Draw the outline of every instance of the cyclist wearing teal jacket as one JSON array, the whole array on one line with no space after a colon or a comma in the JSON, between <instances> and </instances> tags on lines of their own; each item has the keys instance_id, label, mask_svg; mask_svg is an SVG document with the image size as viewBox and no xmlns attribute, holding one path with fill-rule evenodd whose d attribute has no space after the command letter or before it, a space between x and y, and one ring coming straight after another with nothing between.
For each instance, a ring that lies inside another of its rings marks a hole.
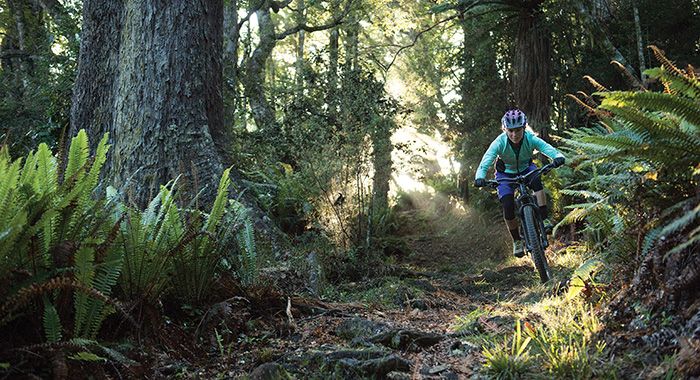
<instances>
[{"instance_id":1,"label":"cyclist wearing teal jacket","mask_svg":"<svg viewBox=\"0 0 700 380\"><path fill-rule=\"evenodd\" d=\"M524 113L516 108L506 112L501 121L501 128L503 132L492 142L482 158L475 176L475 186L480 187L485 186L487 171L496 160L496 179L511 178L528 173L536 169L536 165L532 162L533 152L537 150L552 159L556 167L564 164L565 158L559 151L527 129L527 119ZM513 252L516 257L522 257L524 253L517 220L515 217L514 184L504 183L497 186L498 196L503 208L503 212L506 225L513 239ZM551 223L547 220L548 214L546 196L540 178L536 177L530 182L529 186L535 193L541 216L544 221L545 226L551 227Z\"/></svg>"}]
</instances>

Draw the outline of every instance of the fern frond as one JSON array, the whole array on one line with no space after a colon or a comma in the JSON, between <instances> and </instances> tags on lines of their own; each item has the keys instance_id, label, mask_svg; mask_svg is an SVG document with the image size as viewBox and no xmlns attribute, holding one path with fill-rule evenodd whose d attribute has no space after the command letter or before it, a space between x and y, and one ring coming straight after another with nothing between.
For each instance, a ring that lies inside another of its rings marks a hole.
<instances>
[{"instance_id":1,"label":"fern frond","mask_svg":"<svg viewBox=\"0 0 700 380\"><path fill-rule=\"evenodd\" d=\"M700 126L700 103L696 101L690 100L682 97L659 93L650 92L646 93L635 93L626 98L633 106L644 109L652 109L656 111L665 112L669 114L674 115L696 126Z\"/></svg>"},{"instance_id":2,"label":"fern frond","mask_svg":"<svg viewBox=\"0 0 700 380\"><path fill-rule=\"evenodd\" d=\"M80 247L75 256L75 271L74 275L76 282L87 288L92 288L95 271L93 264L94 258L94 251L87 247ZM87 319L87 315L89 311L89 297L83 293L76 292L74 296L75 319L74 326L75 336L84 337L84 333L86 329Z\"/></svg>"},{"instance_id":3,"label":"fern frond","mask_svg":"<svg viewBox=\"0 0 700 380\"><path fill-rule=\"evenodd\" d=\"M610 62L618 71L622 73L629 83L631 85L641 91L646 91L646 89L640 80L637 78L623 65L619 62L614 60Z\"/></svg>"},{"instance_id":4,"label":"fern frond","mask_svg":"<svg viewBox=\"0 0 700 380\"><path fill-rule=\"evenodd\" d=\"M44 305L43 324L44 330L46 337L47 342L52 343L59 342L62 337L62 327L58 313L54 305L49 301L48 302L48 297L44 297Z\"/></svg>"},{"instance_id":5,"label":"fern frond","mask_svg":"<svg viewBox=\"0 0 700 380\"><path fill-rule=\"evenodd\" d=\"M21 289L0 306L0 326L6 325L12 318L11 313L16 310L27 306L31 300L38 296L49 294L55 290L66 289L73 289L89 295L92 297L114 306L118 310L122 311L124 315L128 317L128 313L123 308L117 301L111 299L100 292L79 283L72 278L68 277L53 278L45 282L32 284Z\"/></svg>"},{"instance_id":6,"label":"fern frond","mask_svg":"<svg viewBox=\"0 0 700 380\"><path fill-rule=\"evenodd\" d=\"M566 94L566 96L573 100L577 103L583 108L591 115L594 115L599 113L599 111L595 108L594 108L576 96L572 94Z\"/></svg>"},{"instance_id":7,"label":"fern frond","mask_svg":"<svg viewBox=\"0 0 700 380\"><path fill-rule=\"evenodd\" d=\"M678 76L668 72L664 67L656 68L648 69L644 72L651 78L658 79L670 88L672 93L685 97L697 100L700 95L700 82L696 77Z\"/></svg>"},{"instance_id":8,"label":"fern frond","mask_svg":"<svg viewBox=\"0 0 700 380\"><path fill-rule=\"evenodd\" d=\"M574 196L577 196L585 198L591 198L597 200L602 200L605 196L601 194L598 192L583 190L578 190L564 189L559 191L563 194Z\"/></svg>"},{"instance_id":9,"label":"fern frond","mask_svg":"<svg viewBox=\"0 0 700 380\"><path fill-rule=\"evenodd\" d=\"M98 145L94 156L92 160L92 164L87 174L83 180L85 182L84 187L85 190L82 194L80 203L85 205L98 183L101 170L106 160L107 151L109 150L109 145L107 144L109 133L105 133Z\"/></svg>"},{"instance_id":10,"label":"fern frond","mask_svg":"<svg viewBox=\"0 0 700 380\"><path fill-rule=\"evenodd\" d=\"M665 68L674 74L680 76L684 76L684 73L675 66L671 61L667 59L664 53L659 48L654 45L649 45L648 48L651 49L655 57L662 65Z\"/></svg>"},{"instance_id":11,"label":"fern frond","mask_svg":"<svg viewBox=\"0 0 700 380\"><path fill-rule=\"evenodd\" d=\"M88 161L89 153L89 147L87 134L84 130L80 130L76 136L72 138L69 150L68 161L66 168L65 175L66 179L73 178L76 182L83 176L78 172L84 168Z\"/></svg>"},{"instance_id":12,"label":"fern frond","mask_svg":"<svg viewBox=\"0 0 700 380\"><path fill-rule=\"evenodd\" d=\"M46 143L40 144L36 154L37 174L35 185L37 192L43 195L55 191L57 186L57 162Z\"/></svg>"},{"instance_id":13,"label":"fern frond","mask_svg":"<svg viewBox=\"0 0 700 380\"><path fill-rule=\"evenodd\" d=\"M254 230L252 222L246 215L242 229L239 232L237 236L240 254L239 260L241 264L240 273L241 278L244 285L251 285L255 282L258 273L257 262L257 253L255 245Z\"/></svg>"},{"instance_id":14,"label":"fern frond","mask_svg":"<svg viewBox=\"0 0 700 380\"><path fill-rule=\"evenodd\" d=\"M22 161L21 157L10 164L9 161L0 161L0 228L7 226L9 220L19 209L15 203L15 193L20 177L20 168Z\"/></svg>"},{"instance_id":15,"label":"fern frond","mask_svg":"<svg viewBox=\"0 0 700 380\"><path fill-rule=\"evenodd\" d=\"M605 92L609 91L609 90L594 79L591 77L587 75L586 74L583 78L587 80L597 91L601 92Z\"/></svg>"},{"instance_id":16,"label":"fern frond","mask_svg":"<svg viewBox=\"0 0 700 380\"><path fill-rule=\"evenodd\" d=\"M231 168L227 168L223 173L219 184L215 201L204 228L209 233L214 233L216 227L220 221L224 213L226 205L228 201L229 188L231 181L229 176Z\"/></svg>"}]
</instances>

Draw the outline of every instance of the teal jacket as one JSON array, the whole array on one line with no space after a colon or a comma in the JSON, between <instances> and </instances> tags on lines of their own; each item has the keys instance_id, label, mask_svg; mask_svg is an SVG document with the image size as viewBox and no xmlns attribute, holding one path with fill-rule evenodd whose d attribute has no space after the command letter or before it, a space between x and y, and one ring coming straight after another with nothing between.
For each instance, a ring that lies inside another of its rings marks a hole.
<instances>
[{"instance_id":1,"label":"teal jacket","mask_svg":"<svg viewBox=\"0 0 700 380\"><path fill-rule=\"evenodd\" d=\"M505 172L513 174L522 172L528 167L533 156L533 151L536 150L542 153L552 159L556 157L564 157L559 151L543 140L532 133L526 130L524 134L520 149L517 155L508 141L507 133L501 133L491 144L483 156L476 172L475 178L485 178L489 169L498 156L504 161L506 169Z\"/></svg>"}]
</instances>

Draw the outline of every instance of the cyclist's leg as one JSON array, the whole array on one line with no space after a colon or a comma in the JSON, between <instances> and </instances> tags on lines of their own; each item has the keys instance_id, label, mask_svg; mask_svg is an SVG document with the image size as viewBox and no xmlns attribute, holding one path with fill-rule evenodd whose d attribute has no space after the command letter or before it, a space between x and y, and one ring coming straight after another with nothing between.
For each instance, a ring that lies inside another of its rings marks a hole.
<instances>
[{"instance_id":1,"label":"cyclist's leg","mask_svg":"<svg viewBox=\"0 0 700 380\"><path fill-rule=\"evenodd\" d=\"M514 190L511 185L501 184L497 189L499 199L502 205L505 223L513 240L513 254L519 257L523 256L523 251L519 228L519 223L515 215L515 209ZM499 179L510 176L504 173L497 173L496 174L497 179Z\"/></svg>"},{"instance_id":2,"label":"cyclist's leg","mask_svg":"<svg viewBox=\"0 0 700 380\"><path fill-rule=\"evenodd\" d=\"M528 187L533 190L536 198L537 204L539 207L539 211L540 217L544 220L548 218L548 214L547 199L540 176L537 176L532 179L529 184ZM537 166L532 162L529 167L523 173L527 173L537 169Z\"/></svg>"}]
</instances>

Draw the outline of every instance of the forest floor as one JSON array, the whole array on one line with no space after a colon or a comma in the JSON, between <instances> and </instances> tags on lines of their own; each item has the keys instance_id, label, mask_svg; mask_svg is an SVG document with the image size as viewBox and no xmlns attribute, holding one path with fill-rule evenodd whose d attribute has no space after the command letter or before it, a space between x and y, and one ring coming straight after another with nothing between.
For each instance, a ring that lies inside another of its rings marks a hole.
<instances>
[{"instance_id":1,"label":"forest floor","mask_svg":"<svg viewBox=\"0 0 700 380\"><path fill-rule=\"evenodd\" d=\"M198 322L196 336L209 343L206 357L186 347L163 354L149 366L156 377L235 378L269 379L288 378L318 378L462 379L482 377L484 359L481 347L490 341L512 335L516 319L535 324L542 319L541 308L556 307L546 300L556 296L559 281L567 279L577 264L575 258L552 261L555 280L542 286L529 258L511 258L510 241L499 219L487 220L475 213L460 208L459 204L446 198L432 198L427 203L418 200L399 213L397 237L405 243L404 253L394 258L387 275L361 281L325 286L320 297L296 296L268 289L247 297L234 297L210 309ZM566 251L566 247L556 246L548 251L551 257ZM235 310L236 317L217 317L221 310ZM163 331L173 340L174 331Z\"/></svg>"}]
</instances>

